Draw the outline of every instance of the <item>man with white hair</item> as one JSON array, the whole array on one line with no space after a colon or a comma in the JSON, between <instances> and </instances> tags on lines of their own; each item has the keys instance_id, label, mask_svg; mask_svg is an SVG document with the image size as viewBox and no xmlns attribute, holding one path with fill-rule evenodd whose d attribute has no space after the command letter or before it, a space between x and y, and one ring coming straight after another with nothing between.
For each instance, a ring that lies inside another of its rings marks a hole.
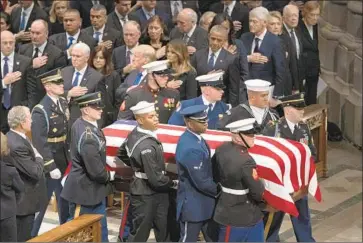
<instances>
[{"instance_id":1,"label":"man with white hair","mask_svg":"<svg viewBox=\"0 0 363 243\"><path fill-rule=\"evenodd\" d=\"M302 63L301 58L301 54L303 51L303 46L301 40L301 34L299 28L297 28L299 21L299 8L295 5L289 4L284 7L283 12L283 34L287 37L286 40L289 40L288 45L291 46L290 61L289 65L292 79L292 92L294 93L303 91L303 81L305 77L303 61ZM286 95L290 95L290 93Z\"/></svg>"},{"instance_id":2,"label":"man with white hair","mask_svg":"<svg viewBox=\"0 0 363 243\"><path fill-rule=\"evenodd\" d=\"M171 31L170 36L170 40L177 39L181 39L185 42L188 47L188 51L190 55L194 54L198 50L208 47L208 32L197 25L198 17L197 13L193 10L189 8L185 8L178 14L177 21L177 26Z\"/></svg>"},{"instance_id":3,"label":"man with white hair","mask_svg":"<svg viewBox=\"0 0 363 243\"><path fill-rule=\"evenodd\" d=\"M61 74L64 81L64 94L68 101L69 105L70 114L69 127L70 128L75 120L80 117L81 114L78 106L73 100L78 97L88 93L92 93L100 90L105 98L106 91L104 76L91 67L89 67L88 62L90 55L90 48L87 44L83 43L78 43L73 46L71 51L72 65L62 69Z\"/></svg>"},{"instance_id":4,"label":"man with white hair","mask_svg":"<svg viewBox=\"0 0 363 243\"><path fill-rule=\"evenodd\" d=\"M267 31L267 24L269 13L267 9L263 7L256 7L250 11L249 19L250 31L249 33L245 33L240 37L247 50L247 57L249 64L249 74L251 79L260 79L268 81L271 83L273 91L272 97L277 96L283 96L285 71L284 66L285 58L281 46L280 38Z\"/></svg>"},{"instance_id":5,"label":"man with white hair","mask_svg":"<svg viewBox=\"0 0 363 243\"><path fill-rule=\"evenodd\" d=\"M43 158L38 151L34 147L27 136L30 133L32 120L29 108L24 106L15 106L8 113L8 122L11 130L7 133L8 145L10 152L10 156L13 164L19 173L20 177L24 183L24 193L21 199L17 203L17 205L13 205L17 210L16 216L17 226L17 241L26 241L32 238L31 233L34 222L35 215L46 201L46 190L44 174L44 163ZM61 176L60 170L56 169L50 172L51 176L59 179Z\"/></svg>"}]
</instances>

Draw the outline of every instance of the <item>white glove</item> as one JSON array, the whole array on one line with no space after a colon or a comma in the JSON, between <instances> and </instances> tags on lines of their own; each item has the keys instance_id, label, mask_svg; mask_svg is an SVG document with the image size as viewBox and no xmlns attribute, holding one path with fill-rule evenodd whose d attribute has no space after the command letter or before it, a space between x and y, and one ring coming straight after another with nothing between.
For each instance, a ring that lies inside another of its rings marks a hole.
<instances>
[{"instance_id":1,"label":"white glove","mask_svg":"<svg viewBox=\"0 0 363 243\"><path fill-rule=\"evenodd\" d=\"M111 171L109 172L110 174L110 181L113 181L115 176L115 171Z\"/></svg>"},{"instance_id":2,"label":"white glove","mask_svg":"<svg viewBox=\"0 0 363 243\"><path fill-rule=\"evenodd\" d=\"M179 181L177 180L173 180L173 184L175 184L170 188L174 189L178 189L178 187Z\"/></svg>"},{"instance_id":3,"label":"white glove","mask_svg":"<svg viewBox=\"0 0 363 243\"><path fill-rule=\"evenodd\" d=\"M50 177L53 179L60 179L61 177L61 173L59 169L57 168L53 170L50 172Z\"/></svg>"}]
</instances>

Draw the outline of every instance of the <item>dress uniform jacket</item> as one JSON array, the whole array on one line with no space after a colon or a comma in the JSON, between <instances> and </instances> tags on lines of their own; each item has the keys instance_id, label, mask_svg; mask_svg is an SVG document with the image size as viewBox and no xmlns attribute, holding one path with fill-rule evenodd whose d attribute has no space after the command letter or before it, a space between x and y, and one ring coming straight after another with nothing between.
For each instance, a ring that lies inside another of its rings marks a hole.
<instances>
[{"instance_id":1,"label":"dress uniform jacket","mask_svg":"<svg viewBox=\"0 0 363 243\"><path fill-rule=\"evenodd\" d=\"M133 195L151 195L160 192L168 192L173 184L172 180L167 176L165 174L164 154L162 145L152 133L136 127L128 136L124 144L121 145L117 156L125 163L132 168L135 173L142 173L147 179L140 178L135 176L130 186L130 193Z\"/></svg>"},{"instance_id":2,"label":"dress uniform jacket","mask_svg":"<svg viewBox=\"0 0 363 243\"><path fill-rule=\"evenodd\" d=\"M255 118L255 117L252 110L247 102L244 103L239 105L226 112L223 116L219 121L217 125L217 128L222 130L226 130L225 127L229 124L236 121L243 119L251 118ZM278 117L277 113L273 110L269 108L265 110L261 124L255 123L256 128L262 131L267 124L268 122L273 121L278 119Z\"/></svg>"},{"instance_id":3,"label":"dress uniform jacket","mask_svg":"<svg viewBox=\"0 0 363 243\"><path fill-rule=\"evenodd\" d=\"M222 191L217 203L214 216L215 221L223 225L230 225L236 227L248 227L253 226L264 217L260 208L262 202L262 198L264 190L263 184L258 179L257 173L255 169L257 165L253 159L246 150L246 148L231 142L227 142L217 148L217 149L212 161L214 178L216 182L221 184L222 188ZM247 194L241 195L235 195L224 191L223 187L226 188L236 190L248 190Z\"/></svg>"},{"instance_id":4,"label":"dress uniform jacket","mask_svg":"<svg viewBox=\"0 0 363 243\"><path fill-rule=\"evenodd\" d=\"M79 117L72 126L71 135L71 153L72 167L64 186L61 196L69 202L87 206L87 205L92 206L101 203L107 195L110 176L106 168L106 141L103 132L92 124Z\"/></svg>"},{"instance_id":5,"label":"dress uniform jacket","mask_svg":"<svg viewBox=\"0 0 363 243\"><path fill-rule=\"evenodd\" d=\"M310 129L306 123L302 122L301 122L297 124L297 128L294 129L294 133L292 133L288 125L285 117L281 117L278 121L272 122L269 123L262 132L263 135L268 136L276 137L280 137L304 143L309 146L311 153L315 160L316 162L317 151L315 146L313 142L313 139L311 134Z\"/></svg>"},{"instance_id":6,"label":"dress uniform jacket","mask_svg":"<svg viewBox=\"0 0 363 243\"><path fill-rule=\"evenodd\" d=\"M213 180L212 166L211 162L210 149L204 139L200 140L197 136L188 130L186 130L180 138L176 150L176 154L175 158L178 166L179 184L177 195L177 220L180 220L184 222L201 222L212 218L215 205L215 198L217 195L217 186Z\"/></svg>"},{"instance_id":7,"label":"dress uniform jacket","mask_svg":"<svg viewBox=\"0 0 363 243\"><path fill-rule=\"evenodd\" d=\"M43 157L44 161L44 170L46 173L58 168L63 174L67 167L69 158L66 138L68 127L69 113L67 101L63 97L59 97L59 104L61 108L46 94L39 104L35 106L32 112L32 135L33 143L35 147Z\"/></svg>"},{"instance_id":8,"label":"dress uniform jacket","mask_svg":"<svg viewBox=\"0 0 363 243\"><path fill-rule=\"evenodd\" d=\"M180 110L190 106L197 105L203 105L204 103L201 95L198 97L193 99L181 101L180 105L177 110L173 113L168 122L168 124L183 126L185 126L184 118L179 112ZM230 108L230 106L222 101L217 101L214 106L213 110L212 111L208 113L208 129L217 129L217 124L221 115L227 112Z\"/></svg>"},{"instance_id":9,"label":"dress uniform jacket","mask_svg":"<svg viewBox=\"0 0 363 243\"><path fill-rule=\"evenodd\" d=\"M175 110L179 104L180 97L179 92L173 89L167 88L163 88L158 91L151 90L147 84L140 86L133 89L128 92L125 98L125 100L121 107L122 111L120 111L118 118L119 119L131 120L135 118L129 107L135 106L138 102L142 101L146 101L151 103L155 103L155 109L159 116L160 123L167 124L170 117Z\"/></svg>"}]
</instances>

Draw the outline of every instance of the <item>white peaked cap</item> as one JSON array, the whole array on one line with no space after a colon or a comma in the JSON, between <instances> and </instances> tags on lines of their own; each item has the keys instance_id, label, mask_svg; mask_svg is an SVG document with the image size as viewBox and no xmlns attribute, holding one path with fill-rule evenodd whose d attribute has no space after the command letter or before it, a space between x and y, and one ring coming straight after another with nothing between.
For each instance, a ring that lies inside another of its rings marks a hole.
<instances>
[{"instance_id":1,"label":"white peaked cap","mask_svg":"<svg viewBox=\"0 0 363 243\"><path fill-rule=\"evenodd\" d=\"M262 92L269 91L271 83L270 82L259 79L253 79L245 81L245 83L247 90L255 91L258 92Z\"/></svg>"},{"instance_id":2,"label":"white peaked cap","mask_svg":"<svg viewBox=\"0 0 363 243\"><path fill-rule=\"evenodd\" d=\"M145 101L140 101L134 106L129 109L136 115L141 114L146 114L155 111L155 107L154 103L150 103Z\"/></svg>"},{"instance_id":3,"label":"white peaked cap","mask_svg":"<svg viewBox=\"0 0 363 243\"><path fill-rule=\"evenodd\" d=\"M156 72L157 71L161 71L165 70L169 68L169 60L162 60L160 61L156 61L148 63L142 66L143 69L147 70L148 73Z\"/></svg>"},{"instance_id":4,"label":"white peaked cap","mask_svg":"<svg viewBox=\"0 0 363 243\"><path fill-rule=\"evenodd\" d=\"M220 71L222 72L217 72L209 74L203 75L196 77L196 80L200 82L201 83L206 82L210 82L217 81L221 80L224 74L224 71Z\"/></svg>"},{"instance_id":5,"label":"white peaked cap","mask_svg":"<svg viewBox=\"0 0 363 243\"><path fill-rule=\"evenodd\" d=\"M231 132L234 133L246 131L248 131L254 128L254 124L256 120L255 118L249 118L247 119L239 120L231 123L226 126L226 128L230 129Z\"/></svg>"}]
</instances>

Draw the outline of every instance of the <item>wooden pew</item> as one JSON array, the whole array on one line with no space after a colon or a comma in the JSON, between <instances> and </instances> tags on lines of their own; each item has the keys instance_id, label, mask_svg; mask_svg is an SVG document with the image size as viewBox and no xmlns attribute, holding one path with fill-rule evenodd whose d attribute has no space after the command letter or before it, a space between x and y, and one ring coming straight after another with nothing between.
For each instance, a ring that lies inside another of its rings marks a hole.
<instances>
[{"instance_id":1,"label":"wooden pew","mask_svg":"<svg viewBox=\"0 0 363 243\"><path fill-rule=\"evenodd\" d=\"M29 240L28 242L101 242L101 225L100 221L103 215L97 214L84 214L66 223L55 228L36 237Z\"/></svg>"},{"instance_id":2,"label":"wooden pew","mask_svg":"<svg viewBox=\"0 0 363 243\"><path fill-rule=\"evenodd\" d=\"M315 145L317 149L317 156L316 169L318 177L327 177L327 170L328 172L327 163L327 113L328 107L325 105L316 104L308 106L304 110L304 116L303 120L308 124L311 130Z\"/></svg>"}]
</instances>

